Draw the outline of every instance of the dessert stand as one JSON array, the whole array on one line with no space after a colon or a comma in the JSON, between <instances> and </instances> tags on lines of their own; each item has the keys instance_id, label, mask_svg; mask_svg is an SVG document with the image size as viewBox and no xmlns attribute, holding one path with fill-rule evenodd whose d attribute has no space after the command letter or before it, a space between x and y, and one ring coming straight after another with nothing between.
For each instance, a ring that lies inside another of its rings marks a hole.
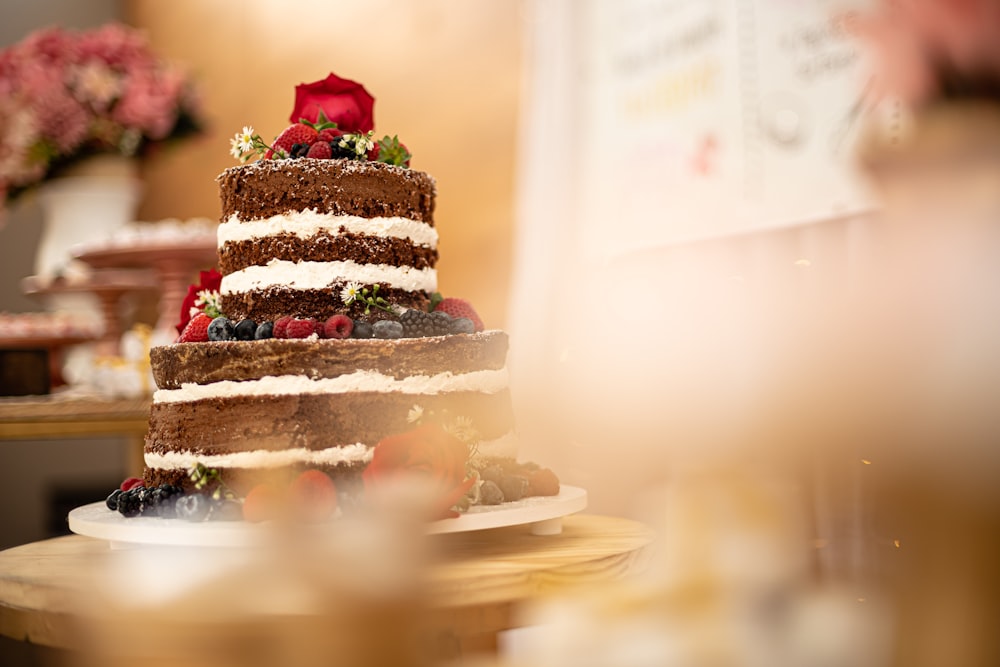
<instances>
[{"instance_id":1,"label":"dessert stand","mask_svg":"<svg viewBox=\"0 0 1000 667\"><path fill-rule=\"evenodd\" d=\"M109 541L113 548L134 545L147 545L209 547L243 547L261 543L274 536L267 524L253 524L241 521L220 521L190 522L179 519L164 519L153 517L126 517L107 508L103 502L96 502L74 509L69 513L68 520L70 531L81 535ZM458 517L437 521L429 525L427 532L431 534L461 533L513 526L526 525L534 535L555 535L561 532L563 518L586 508L587 496L585 489L563 485L558 495L549 497L530 497L496 506L476 506ZM323 538L324 524L315 526L316 537Z\"/></svg>"}]
</instances>

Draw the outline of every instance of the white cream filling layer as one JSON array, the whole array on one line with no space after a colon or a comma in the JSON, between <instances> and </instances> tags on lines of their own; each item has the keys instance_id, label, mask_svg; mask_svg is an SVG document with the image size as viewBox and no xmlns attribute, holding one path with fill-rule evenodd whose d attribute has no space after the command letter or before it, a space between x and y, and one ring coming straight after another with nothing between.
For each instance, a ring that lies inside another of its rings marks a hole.
<instances>
[{"instance_id":1,"label":"white cream filling layer","mask_svg":"<svg viewBox=\"0 0 1000 667\"><path fill-rule=\"evenodd\" d=\"M372 449L360 443L320 450L310 450L302 448L279 450L259 450L207 455L197 454L189 451L173 452L163 454L147 452L144 456L145 463L149 468L164 469L190 469L198 463L208 467L243 468L275 468L299 464L322 465L331 465L369 462L372 457Z\"/></svg>"},{"instance_id":2,"label":"white cream filling layer","mask_svg":"<svg viewBox=\"0 0 1000 667\"><path fill-rule=\"evenodd\" d=\"M406 266L400 267L382 264L361 264L350 260L326 262L293 262L285 260L272 259L266 266L251 266L223 277L220 290L222 294L231 294L276 287L298 290L316 290L328 288L337 283L356 282L363 284L374 284L406 290L434 292L437 288L436 271L430 268L418 269Z\"/></svg>"},{"instance_id":3,"label":"white cream filling layer","mask_svg":"<svg viewBox=\"0 0 1000 667\"><path fill-rule=\"evenodd\" d=\"M468 391L492 394L506 389L509 381L507 368L496 370L483 370L457 374L446 372L431 376L417 375L399 379L373 371L362 370L336 377L311 379L302 375L268 376L256 380L238 381L221 381L203 385L185 383L179 389L157 390L153 397L153 403L168 403L187 402L213 398L313 394L336 394L366 392L430 395L449 392Z\"/></svg>"},{"instance_id":4,"label":"white cream filling layer","mask_svg":"<svg viewBox=\"0 0 1000 667\"><path fill-rule=\"evenodd\" d=\"M336 235L342 227L348 232L383 238L406 239L417 245L435 248L438 241L438 231L425 222L399 217L362 218L357 216L324 214L312 209L299 212L292 212L259 220L243 221L236 214L218 225L217 234L219 249L227 242L246 241L286 234L290 234L303 239L308 239L323 231Z\"/></svg>"},{"instance_id":5,"label":"white cream filling layer","mask_svg":"<svg viewBox=\"0 0 1000 667\"><path fill-rule=\"evenodd\" d=\"M158 469L190 469L199 463L207 467L228 468L273 468L304 464L318 466L344 464L369 463L373 457L373 449L361 443L319 450L311 450L300 448L281 450L259 450L207 455L202 455L187 451L164 453L146 453L143 458L147 467ZM517 439L513 431L497 439L478 443L475 458L486 457L507 457L512 458L516 457Z\"/></svg>"}]
</instances>

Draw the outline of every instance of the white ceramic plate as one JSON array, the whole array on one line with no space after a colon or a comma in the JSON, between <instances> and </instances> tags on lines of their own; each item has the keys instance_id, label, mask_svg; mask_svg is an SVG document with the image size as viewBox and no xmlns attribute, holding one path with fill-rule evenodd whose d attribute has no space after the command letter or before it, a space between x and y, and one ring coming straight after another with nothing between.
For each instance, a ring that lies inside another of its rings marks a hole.
<instances>
[{"instance_id":1,"label":"white ceramic plate","mask_svg":"<svg viewBox=\"0 0 1000 667\"><path fill-rule=\"evenodd\" d=\"M69 529L74 533L105 540L118 544L138 544L192 546L246 546L263 541L272 534L265 524L253 524L241 521L213 521L193 523L178 519L164 519L152 517L126 517L108 509L103 501L81 506L71 511L68 516ZM582 488L562 485L559 495L547 497L532 497L495 506L477 506L456 518L441 520L430 524L428 532L432 534L464 532L527 524L532 524L533 532L540 534L558 533L561 528L560 518L583 510L587 503L587 492Z\"/></svg>"}]
</instances>

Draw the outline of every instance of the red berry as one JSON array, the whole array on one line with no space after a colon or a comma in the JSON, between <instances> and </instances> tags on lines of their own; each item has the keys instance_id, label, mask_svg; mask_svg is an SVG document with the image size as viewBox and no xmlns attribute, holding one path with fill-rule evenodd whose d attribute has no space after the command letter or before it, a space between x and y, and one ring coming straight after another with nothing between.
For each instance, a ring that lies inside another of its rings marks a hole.
<instances>
[{"instance_id":1,"label":"red berry","mask_svg":"<svg viewBox=\"0 0 1000 667\"><path fill-rule=\"evenodd\" d=\"M463 299L450 297L444 299L435 306L434 311L438 311L445 312L453 318L458 318L462 317L470 319L473 322L476 332L483 331L485 327L483 322L469 302Z\"/></svg>"},{"instance_id":2,"label":"red berry","mask_svg":"<svg viewBox=\"0 0 1000 667\"><path fill-rule=\"evenodd\" d=\"M290 316L284 316L279 318L274 322L272 330L272 336L275 338L287 338L287 325L294 319Z\"/></svg>"},{"instance_id":3,"label":"red berry","mask_svg":"<svg viewBox=\"0 0 1000 667\"><path fill-rule=\"evenodd\" d=\"M329 142L342 135L345 134L342 130L335 128L327 128L319 132L318 137L318 141Z\"/></svg>"},{"instance_id":4,"label":"red berry","mask_svg":"<svg viewBox=\"0 0 1000 667\"><path fill-rule=\"evenodd\" d=\"M368 150L367 157L368 161L377 161L380 154L381 147L379 143L375 142L372 148Z\"/></svg>"},{"instance_id":5,"label":"red berry","mask_svg":"<svg viewBox=\"0 0 1000 667\"><path fill-rule=\"evenodd\" d=\"M292 483L289 489L289 499L291 507L296 516L309 520L324 520L332 517L337 507L336 487L330 477L320 470L307 470L299 475Z\"/></svg>"},{"instance_id":6,"label":"red berry","mask_svg":"<svg viewBox=\"0 0 1000 667\"><path fill-rule=\"evenodd\" d=\"M242 510L243 518L249 522L260 522L275 518L279 515L280 510L279 495L275 488L269 484L259 484L250 490L244 498Z\"/></svg>"},{"instance_id":7,"label":"red berry","mask_svg":"<svg viewBox=\"0 0 1000 667\"><path fill-rule=\"evenodd\" d=\"M353 320L345 314L335 314L326 320L323 327L323 337L331 339L346 339L350 337L353 331L354 325Z\"/></svg>"},{"instance_id":8,"label":"red berry","mask_svg":"<svg viewBox=\"0 0 1000 667\"><path fill-rule=\"evenodd\" d=\"M136 487L145 486L144 482L141 478L133 477L129 477L122 482L120 486L120 490L124 492Z\"/></svg>"},{"instance_id":9,"label":"red berry","mask_svg":"<svg viewBox=\"0 0 1000 667\"><path fill-rule=\"evenodd\" d=\"M312 127L300 123L296 123L286 128L277 138L272 145L273 150L280 150L284 151L286 155L290 153L293 145L299 143L311 145L316 142L318 135L317 131ZM267 158L273 157L270 149L265 156Z\"/></svg>"},{"instance_id":10,"label":"red berry","mask_svg":"<svg viewBox=\"0 0 1000 667\"><path fill-rule=\"evenodd\" d=\"M307 158L320 159L330 159L332 156L332 150L328 142L318 141L311 145L306 155Z\"/></svg>"},{"instance_id":11,"label":"red berry","mask_svg":"<svg viewBox=\"0 0 1000 667\"><path fill-rule=\"evenodd\" d=\"M291 339L297 339L306 338L316 333L317 327L317 321L313 319L302 319L294 318L286 324L285 337Z\"/></svg>"},{"instance_id":12,"label":"red berry","mask_svg":"<svg viewBox=\"0 0 1000 667\"><path fill-rule=\"evenodd\" d=\"M208 335L208 327L213 318L204 313L197 313L189 322L180 335L177 342L183 343L188 342L204 342L209 340Z\"/></svg>"}]
</instances>

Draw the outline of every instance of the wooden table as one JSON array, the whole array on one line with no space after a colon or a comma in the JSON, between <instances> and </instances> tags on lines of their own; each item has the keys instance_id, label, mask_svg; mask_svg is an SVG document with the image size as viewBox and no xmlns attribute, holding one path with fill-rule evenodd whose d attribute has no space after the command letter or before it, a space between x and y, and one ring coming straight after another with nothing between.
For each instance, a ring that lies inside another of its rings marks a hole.
<instances>
[{"instance_id":1,"label":"wooden table","mask_svg":"<svg viewBox=\"0 0 1000 667\"><path fill-rule=\"evenodd\" d=\"M148 426L150 398L106 399L57 393L45 396L0 398L0 440L26 440L67 439L85 437L118 436L127 439L127 469L131 475L141 474L143 467L143 442Z\"/></svg>"},{"instance_id":2,"label":"wooden table","mask_svg":"<svg viewBox=\"0 0 1000 667\"><path fill-rule=\"evenodd\" d=\"M528 525L434 536L443 555L429 571L429 604L435 616L434 626L452 634L466 651L495 649L496 633L517 626L517 607L541 595L580 586L616 580L642 567L655 535L644 525L630 520L592 515L565 516L562 534L545 536L533 535ZM74 648L73 591L80 591L89 578L94 558L109 551L109 543L73 534L0 551L0 635L56 648Z\"/></svg>"}]
</instances>

